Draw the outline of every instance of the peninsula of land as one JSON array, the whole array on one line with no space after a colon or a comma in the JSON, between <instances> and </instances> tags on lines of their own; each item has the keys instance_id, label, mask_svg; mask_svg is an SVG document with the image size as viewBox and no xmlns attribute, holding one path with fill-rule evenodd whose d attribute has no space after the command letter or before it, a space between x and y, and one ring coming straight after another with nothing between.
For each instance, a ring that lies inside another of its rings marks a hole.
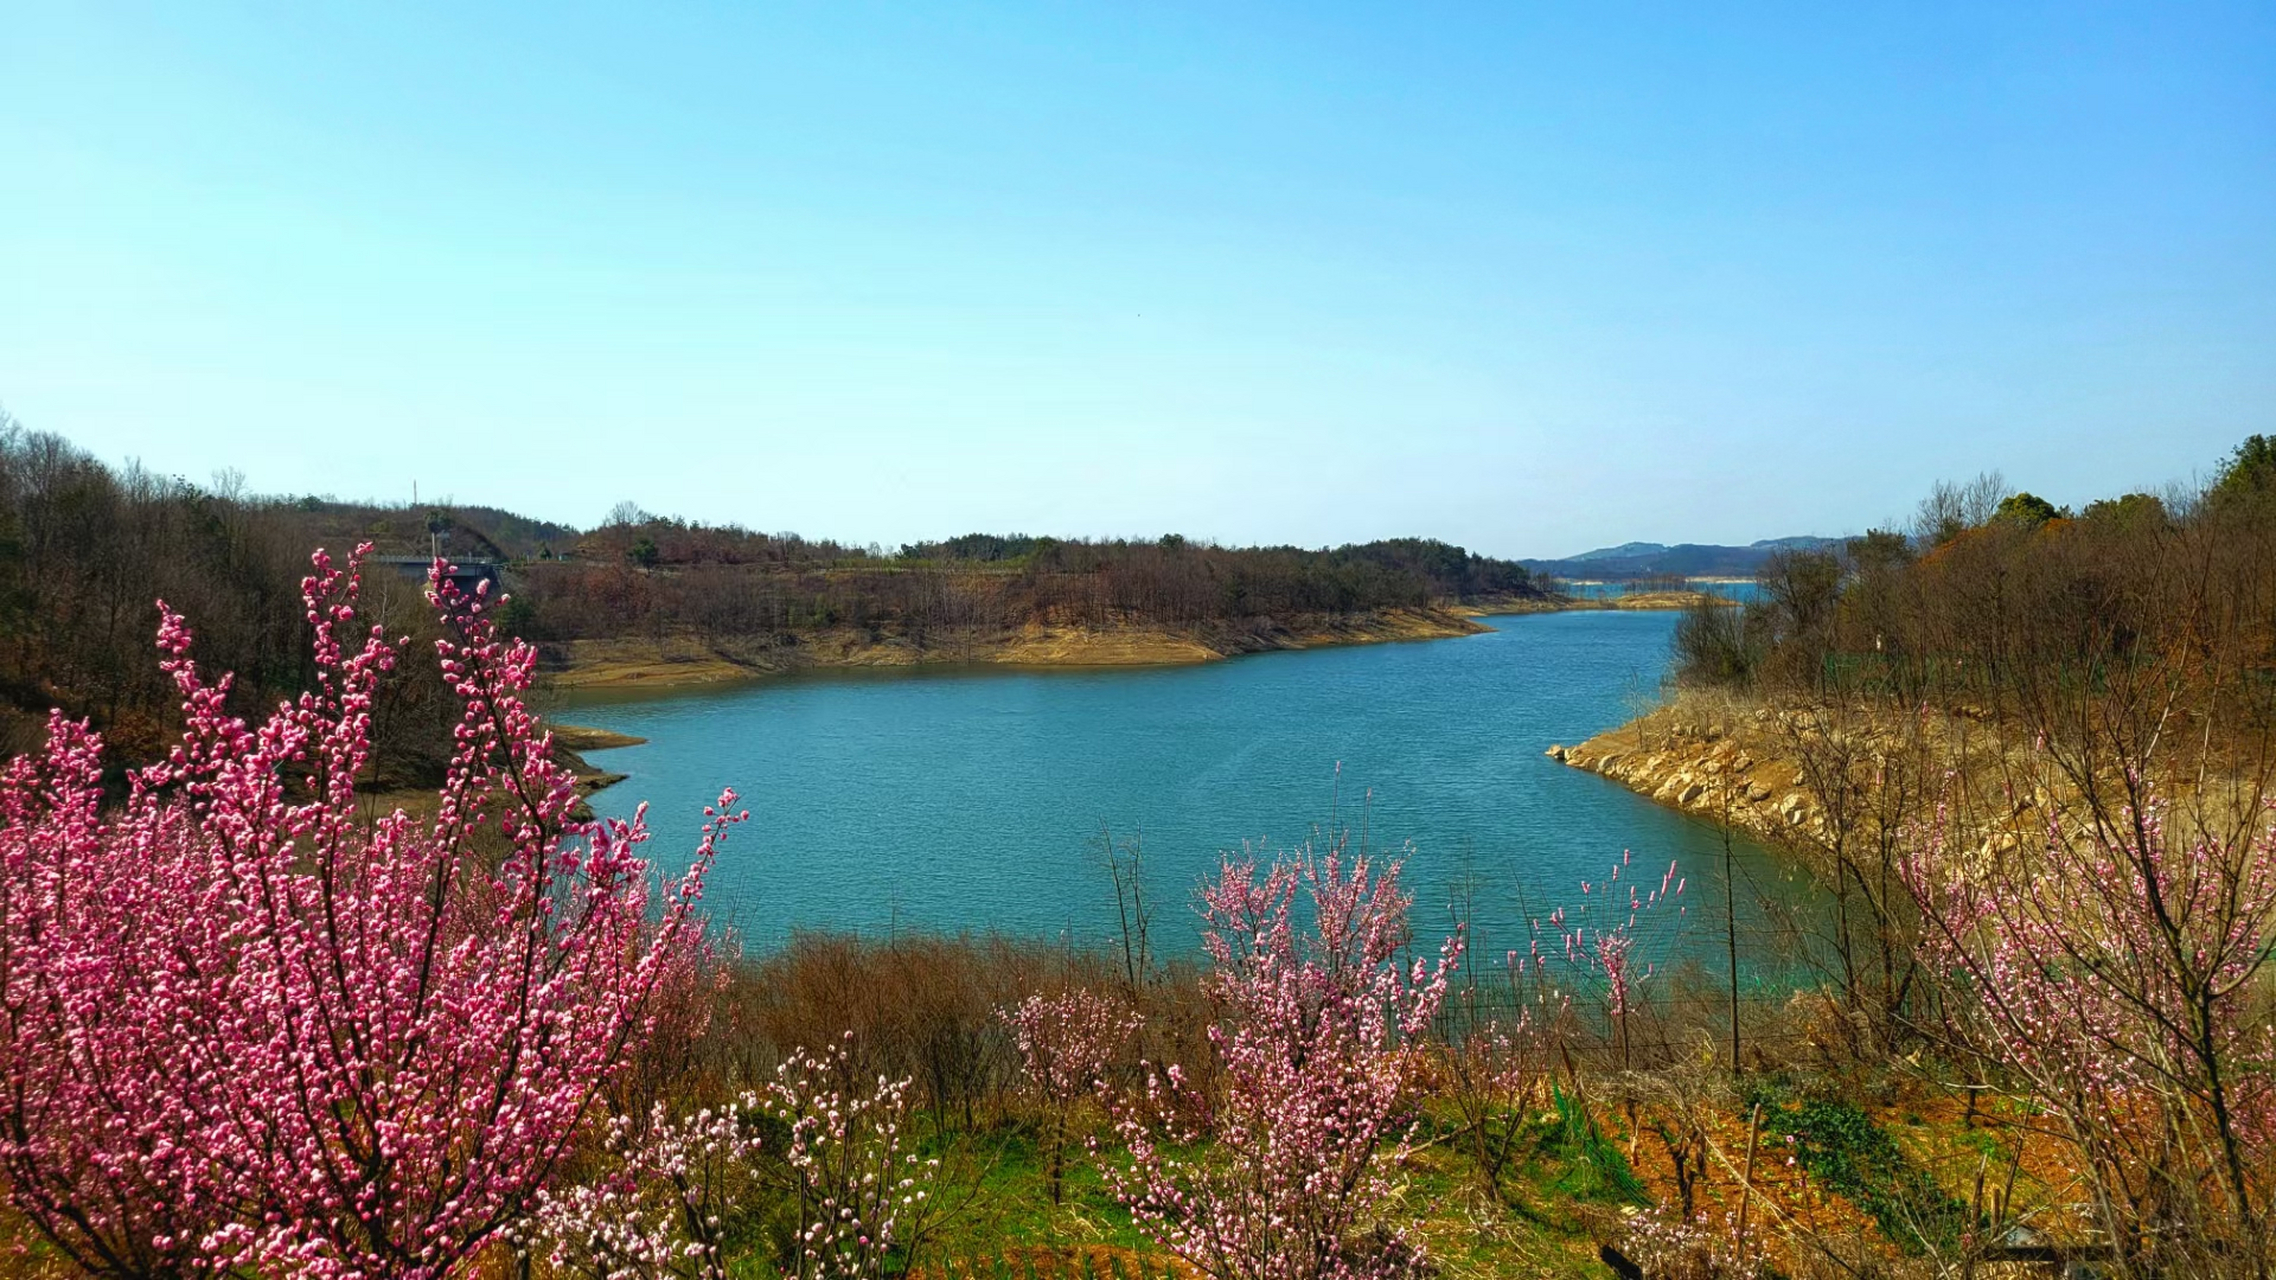
<instances>
[{"instance_id":1,"label":"peninsula of land","mask_svg":"<svg viewBox=\"0 0 2276 1280\"><path fill-rule=\"evenodd\" d=\"M417 645L446 627L426 598L426 578L440 559L464 605L478 598L504 633L538 648L540 680L559 688L697 686L800 670L957 664L1119 666L1200 663L1247 653L1466 635L1482 630L1474 615L1574 606L1524 565L1427 538L1397 538L1333 547L1228 547L1181 537L1086 539L980 533L889 548L660 517L627 503L587 530L481 505L414 506L208 491L107 466L55 435L0 432L0 522L0 750L24 750L41 740L50 708L91 719L124 761L159 759L171 743L174 686L149 656L150 627L133 621L161 598L195 611L199 662L237 673L231 700L249 713L301 688L306 620L299 593L312 548L326 548L337 566L363 547L358 615ZM404 663L379 691L373 787L428 784L448 758L455 700L421 664ZM11 542L8 529L43 531Z\"/></svg>"},{"instance_id":2,"label":"peninsula of land","mask_svg":"<svg viewBox=\"0 0 2276 1280\"><path fill-rule=\"evenodd\" d=\"M669 688L719 684L812 670L978 665L1009 667L1127 667L1201 664L1252 654L1346 645L1454 638L1486 631L1476 618L1507 614L1597 610L1676 610L1729 602L1697 591L1665 591L1596 599L1552 594L1340 613L1220 620L1178 627L1133 618L1096 624L1046 621L915 637L890 631L841 626L773 635L710 637L694 634L604 637L539 643L541 677L556 689Z\"/></svg>"},{"instance_id":3,"label":"peninsula of land","mask_svg":"<svg viewBox=\"0 0 2276 1280\"><path fill-rule=\"evenodd\" d=\"M1172 627L1137 619L1101 624L1034 622L1015 628L976 628L951 635L933 634L920 640L904 634L841 626L772 636L704 637L694 635L593 638L540 644L541 673L555 688L576 689L710 685L811 670L966 665L1017 667L1126 667L1200 664L1248 654L1332 646L1457 637L1485 631L1472 611L1428 606L1277 619L1259 618Z\"/></svg>"}]
</instances>

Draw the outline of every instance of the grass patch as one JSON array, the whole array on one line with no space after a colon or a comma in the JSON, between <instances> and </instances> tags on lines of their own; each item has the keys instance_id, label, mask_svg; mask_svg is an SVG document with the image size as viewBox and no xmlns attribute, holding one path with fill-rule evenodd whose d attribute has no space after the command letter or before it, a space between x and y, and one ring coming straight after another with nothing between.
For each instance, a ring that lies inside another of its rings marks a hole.
<instances>
[{"instance_id":1,"label":"grass patch","mask_svg":"<svg viewBox=\"0 0 2276 1280\"><path fill-rule=\"evenodd\" d=\"M1793 1102L1777 1087L1764 1084L1748 1101L1765 1106L1765 1124L1789 1137L1799 1165L1823 1187L1843 1196L1874 1219L1884 1237L1904 1252L1916 1256L1933 1247L1947 1249L1956 1246L1971 1222L1968 1207L1948 1193L1859 1107L1849 1101L1807 1097Z\"/></svg>"},{"instance_id":2,"label":"grass patch","mask_svg":"<svg viewBox=\"0 0 2276 1280\"><path fill-rule=\"evenodd\" d=\"M1617 1146L1607 1137L1586 1108L1560 1088L1551 1088L1555 1114L1541 1152L1563 1163L1563 1172L1548 1183L1549 1189L1572 1199L1610 1204L1650 1205L1652 1197Z\"/></svg>"}]
</instances>

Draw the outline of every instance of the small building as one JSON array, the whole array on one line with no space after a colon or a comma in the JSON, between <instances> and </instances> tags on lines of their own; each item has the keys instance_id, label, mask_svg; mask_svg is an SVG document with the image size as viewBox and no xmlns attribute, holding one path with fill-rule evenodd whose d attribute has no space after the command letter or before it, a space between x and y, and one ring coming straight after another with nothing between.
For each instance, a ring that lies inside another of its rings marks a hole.
<instances>
[{"instance_id":1,"label":"small building","mask_svg":"<svg viewBox=\"0 0 2276 1280\"><path fill-rule=\"evenodd\" d=\"M476 593L482 583L489 582L493 596L502 588L503 562L481 559L452 560L448 577L455 587L470 596ZM392 568L408 579L424 582L428 579L432 563L432 559L416 556L371 556L366 563Z\"/></svg>"}]
</instances>

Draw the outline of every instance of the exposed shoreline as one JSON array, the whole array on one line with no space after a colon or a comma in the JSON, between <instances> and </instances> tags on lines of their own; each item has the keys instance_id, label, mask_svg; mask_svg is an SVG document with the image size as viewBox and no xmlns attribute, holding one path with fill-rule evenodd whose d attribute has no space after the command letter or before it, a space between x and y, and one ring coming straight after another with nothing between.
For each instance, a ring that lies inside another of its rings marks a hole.
<instances>
[{"instance_id":1,"label":"exposed shoreline","mask_svg":"<svg viewBox=\"0 0 2276 1280\"><path fill-rule=\"evenodd\" d=\"M918 637L846 627L772 637L633 637L541 643L540 672L553 690L677 689L734 683L810 670L899 668L947 665L989 665L1016 668L1101 668L1194 665L1257 653L1466 636L1489 630L1472 619L1487 616L1598 610L1679 610L1724 599L1699 591L1641 593L1619 597L1511 597L1415 609L1393 609L1354 614L1217 622L1182 629L1147 625L1032 624L1019 629Z\"/></svg>"},{"instance_id":2,"label":"exposed shoreline","mask_svg":"<svg viewBox=\"0 0 2276 1280\"><path fill-rule=\"evenodd\" d=\"M1689 590L1642 592L1606 597L1560 597L1567 602L1556 606L1561 610L1585 610L1589 609L1675 611L1687 610L1703 603L1724 607L1737 607L1739 601L1709 592Z\"/></svg>"},{"instance_id":3,"label":"exposed shoreline","mask_svg":"<svg viewBox=\"0 0 2276 1280\"><path fill-rule=\"evenodd\" d=\"M1706 714L1680 700L1595 735L1577 745L1551 744L1544 753L1564 764L1602 776L1654 802L1709 821L1724 822L1772 845L1790 848L1823 828L1824 818L1803 777L1803 770L1782 750L1769 708L1753 708L1735 715Z\"/></svg>"},{"instance_id":4,"label":"exposed shoreline","mask_svg":"<svg viewBox=\"0 0 2276 1280\"><path fill-rule=\"evenodd\" d=\"M1139 626L1032 625L1015 630L915 638L842 627L785 638L753 637L703 638L693 636L572 641L540 644L541 672L555 690L670 689L732 683L809 670L906 668L947 665L992 665L1013 668L1099 668L1193 665L1254 653L1464 636L1490 630L1471 618L1489 612L1527 611L1496 607L1457 611L1446 608L1384 610L1361 614L1207 625L1186 629Z\"/></svg>"},{"instance_id":5,"label":"exposed shoreline","mask_svg":"<svg viewBox=\"0 0 2276 1280\"><path fill-rule=\"evenodd\" d=\"M2028 752L1964 711L1902 717L1880 709L1777 702L1694 691L1574 746L1552 744L1545 753L1569 766L1595 773L1653 801L1809 857L1886 817L1877 808L1885 778L1895 776L1914 788L1952 787L1953 831L1973 840L2017 841L2042 834L2047 816L2077 800L2069 788L2034 785L2027 794L2008 794L2009 780L2029 770ZM1829 814L1820 788L1828 777L1853 776L1837 802L1853 806L1845 816Z\"/></svg>"}]
</instances>

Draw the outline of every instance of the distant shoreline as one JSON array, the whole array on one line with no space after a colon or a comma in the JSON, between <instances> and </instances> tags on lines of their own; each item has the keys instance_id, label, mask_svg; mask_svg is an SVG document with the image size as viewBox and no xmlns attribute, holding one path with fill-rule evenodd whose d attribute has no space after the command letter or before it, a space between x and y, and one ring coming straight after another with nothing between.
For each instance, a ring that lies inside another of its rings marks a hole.
<instances>
[{"instance_id":1,"label":"distant shoreline","mask_svg":"<svg viewBox=\"0 0 2276 1280\"><path fill-rule=\"evenodd\" d=\"M1253 653L1455 637L1488 631L1471 617L1488 612L1521 612L1501 602L1476 608L1387 609L1351 614L1173 628L1137 624L1098 626L1036 624L998 632L911 637L843 627L798 634L791 644L770 637L650 637L554 642L539 645L542 675L553 689L564 691L649 688L662 690L737 683L807 670L913 668L922 666L993 665L1011 668L1104 668L1195 665Z\"/></svg>"},{"instance_id":2,"label":"distant shoreline","mask_svg":"<svg viewBox=\"0 0 2276 1280\"><path fill-rule=\"evenodd\" d=\"M1105 625L1043 624L983 633L937 634L921 638L845 626L801 633L791 637L627 637L540 643L541 674L558 691L688 688L732 684L805 671L984 665L1011 668L1126 668L1196 665L1257 653L1458 637L1488 631L1473 618L1578 611L1670 611L1733 601L1703 591L1666 591L1607 597L1550 596L1496 598L1416 609L1388 609L1288 619L1255 619L1178 628L1136 623Z\"/></svg>"},{"instance_id":3,"label":"distant shoreline","mask_svg":"<svg viewBox=\"0 0 2276 1280\"><path fill-rule=\"evenodd\" d=\"M1711 592L1684 590L1640 592L1600 597L1561 597L1565 602L1557 608L1569 610L1641 610L1674 611L1686 610L1702 604L1721 606L1736 606L1739 601Z\"/></svg>"}]
</instances>

